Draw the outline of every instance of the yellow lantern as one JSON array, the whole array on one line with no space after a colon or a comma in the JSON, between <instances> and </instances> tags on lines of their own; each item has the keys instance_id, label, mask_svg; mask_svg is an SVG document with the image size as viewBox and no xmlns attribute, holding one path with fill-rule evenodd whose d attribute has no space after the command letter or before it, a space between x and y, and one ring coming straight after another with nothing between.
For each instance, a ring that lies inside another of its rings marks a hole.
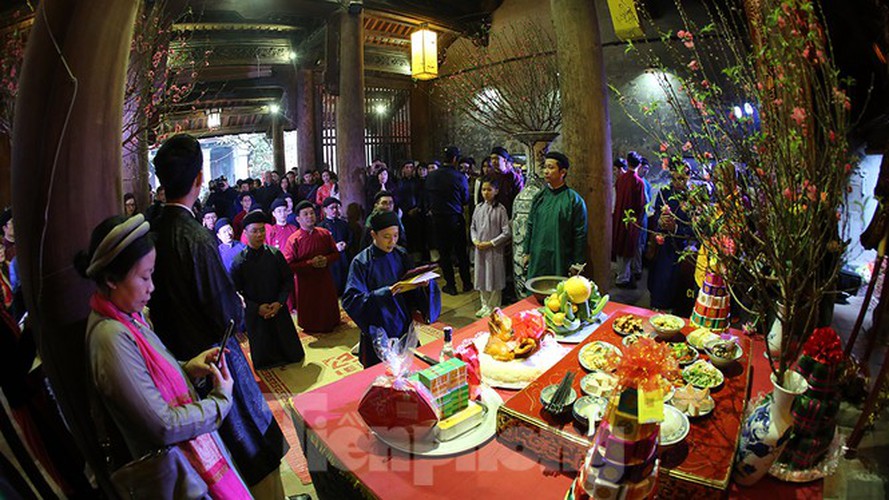
<instances>
[{"instance_id":1,"label":"yellow lantern","mask_svg":"<svg viewBox=\"0 0 889 500\"><path fill-rule=\"evenodd\" d=\"M426 28L421 28L411 34L411 49L412 53L411 64L412 77L419 80L429 80L438 77L437 48L437 33Z\"/></svg>"},{"instance_id":2,"label":"yellow lantern","mask_svg":"<svg viewBox=\"0 0 889 500\"><path fill-rule=\"evenodd\" d=\"M626 41L642 37L644 34L641 27L634 1L632 0L607 0L616 36L621 40Z\"/></svg>"}]
</instances>

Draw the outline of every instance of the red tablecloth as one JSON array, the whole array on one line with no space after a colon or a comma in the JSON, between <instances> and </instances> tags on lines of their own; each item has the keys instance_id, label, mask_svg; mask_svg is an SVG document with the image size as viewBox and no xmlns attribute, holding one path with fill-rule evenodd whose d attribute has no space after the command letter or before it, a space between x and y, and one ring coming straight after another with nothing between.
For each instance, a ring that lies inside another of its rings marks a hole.
<instances>
[{"instance_id":1,"label":"red tablecloth","mask_svg":"<svg viewBox=\"0 0 889 500\"><path fill-rule=\"evenodd\" d=\"M312 446L311 454L318 453L334 467L341 469L351 485L365 494L386 498L526 498L531 495L542 498L562 498L574 478L552 470L530 457L516 452L493 439L474 452L446 458L430 458L416 457L391 449L371 436L357 412L358 403L365 390L385 370L381 364L307 393L294 396L293 401L298 426L304 431L303 447ZM747 498L778 495L782 498L821 498L822 485L820 481L802 487L766 478L751 489L730 487L731 497ZM754 368L751 395L771 390L762 342L754 343ZM486 329L486 319L454 332L455 343ZM538 305L533 298L505 307L505 312L510 315ZM421 347L420 351L435 357L439 353L441 342L437 341ZM621 304L609 304L605 311L609 313L627 307ZM498 391L505 400L515 395L516 391ZM415 369L426 368L425 363L415 359Z\"/></svg>"}]
</instances>

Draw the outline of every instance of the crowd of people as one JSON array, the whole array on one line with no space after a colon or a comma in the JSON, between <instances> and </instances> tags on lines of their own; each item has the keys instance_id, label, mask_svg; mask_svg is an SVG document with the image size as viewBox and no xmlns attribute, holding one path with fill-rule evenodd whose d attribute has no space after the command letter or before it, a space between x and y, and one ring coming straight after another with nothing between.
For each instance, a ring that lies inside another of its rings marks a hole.
<instances>
[{"instance_id":1,"label":"crowd of people","mask_svg":"<svg viewBox=\"0 0 889 500\"><path fill-rule=\"evenodd\" d=\"M86 338L90 378L106 419L119 430L131 458L174 444L192 467L165 488L193 490L219 498L281 498L283 494L278 466L288 447L250 369L265 369L301 362L305 355L292 315L301 330L315 334L333 331L341 321L341 307L362 331L354 352L365 367L379 363L374 341L406 335L417 315L431 323L441 314L441 295L479 291L478 318L518 298L513 270L524 269L522 280L545 275L570 275L583 269L587 244L587 211L583 198L568 185L571 162L564 153L548 152L542 171L543 186L533 196L526 219L514 216L515 201L527 179L504 147L494 147L478 168L454 146L444 149L443 161L406 161L394 172L378 160L360 172L367 212L357 203L343 209L336 173L324 169L264 174L261 180L241 179L232 187L224 177L204 183L201 145L192 136L180 135L165 141L153 161L160 184L151 205L140 211L134 195L124 195L122 215L108 218L94 229L89 247L75 257L75 269L96 284ZM635 287L645 261L648 266L652 308L680 311L688 304L678 290L695 284L679 257L695 244L676 194L686 188L689 173L685 164L670 169L671 183L655 192L646 177L648 161L634 152L616 163L613 247L618 287ZM12 212L0 213L0 318L13 339L24 338L17 322L25 315L17 266ZM435 280L405 281L406 276L435 257L443 279L441 289ZM235 338L220 346L228 325L246 333L250 348L246 356ZM513 235L524 234L519 262L515 267ZM16 340L17 353L29 344ZM38 441L31 446L47 453Z\"/></svg>"}]
</instances>

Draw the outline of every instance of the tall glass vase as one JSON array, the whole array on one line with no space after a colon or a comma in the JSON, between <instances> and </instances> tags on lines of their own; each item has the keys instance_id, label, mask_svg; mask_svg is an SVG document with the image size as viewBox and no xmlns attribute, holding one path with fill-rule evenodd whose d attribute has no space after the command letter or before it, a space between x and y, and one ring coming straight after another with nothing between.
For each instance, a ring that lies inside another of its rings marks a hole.
<instances>
[{"instance_id":1,"label":"tall glass vase","mask_svg":"<svg viewBox=\"0 0 889 500\"><path fill-rule=\"evenodd\" d=\"M516 296L521 298L526 297L530 294L525 287L526 273L523 263L524 253L523 247L526 234L527 222L533 198L544 186L542 178L542 169L545 155L551 143L559 134L553 131L539 131L513 134L517 139L525 144L528 149L528 162L524 188L516 197L513 204L512 224L513 270Z\"/></svg>"},{"instance_id":2,"label":"tall glass vase","mask_svg":"<svg viewBox=\"0 0 889 500\"><path fill-rule=\"evenodd\" d=\"M794 399L809 387L803 376L796 372L788 370L783 376L783 383L779 384L774 373L770 377L775 390L761 401L742 425L740 438L735 460L733 480L741 486L751 486L763 477L780 454L787 442L793 422L791 411Z\"/></svg>"}]
</instances>

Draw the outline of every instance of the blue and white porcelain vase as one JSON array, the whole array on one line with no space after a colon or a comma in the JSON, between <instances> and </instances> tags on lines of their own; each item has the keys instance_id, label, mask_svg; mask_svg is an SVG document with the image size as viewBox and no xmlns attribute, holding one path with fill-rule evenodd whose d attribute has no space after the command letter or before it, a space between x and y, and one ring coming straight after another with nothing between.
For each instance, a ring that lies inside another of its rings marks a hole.
<instances>
[{"instance_id":1,"label":"blue and white porcelain vase","mask_svg":"<svg viewBox=\"0 0 889 500\"><path fill-rule=\"evenodd\" d=\"M738 448L736 453L733 480L741 486L751 486L763 477L780 454L787 442L793 422L791 411L794 399L808 388L805 378L796 372L789 370L784 374L784 384L778 384L775 374L770 375L775 390L761 401L742 425Z\"/></svg>"}]
</instances>

